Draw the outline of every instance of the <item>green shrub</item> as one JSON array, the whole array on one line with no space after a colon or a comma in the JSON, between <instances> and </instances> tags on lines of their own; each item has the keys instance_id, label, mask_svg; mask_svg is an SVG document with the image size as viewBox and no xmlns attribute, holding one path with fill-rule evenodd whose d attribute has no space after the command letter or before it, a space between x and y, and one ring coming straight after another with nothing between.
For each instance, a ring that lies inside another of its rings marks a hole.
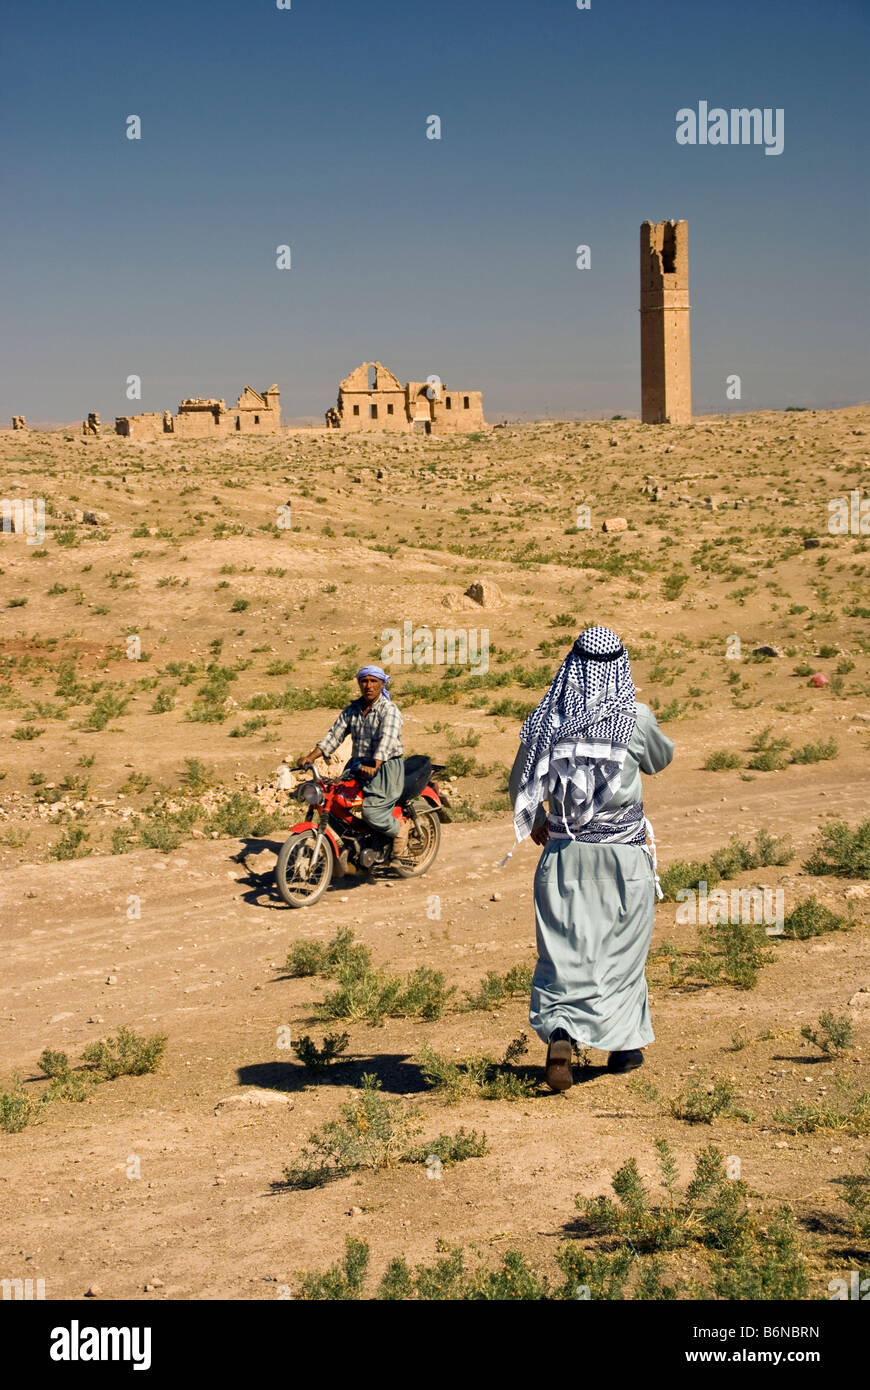
<instances>
[{"instance_id":1,"label":"green shrub","mask_svg":"<svg viewBox=\"0 0 870 1390\"><path fill-rule=\"evenodd\" d=\"M468 1097L491 1100L522 1100L533 1094L536 1087L535 1079L525 1074L518 1074L509 1069L514 1056L506 1056L500 1061L486 1055L475 1055L456 1061L445 1057L427 1046L421 1052L417 1060L425 1080L450 1104Z\"/></svg>"},{"instance_id":2,"label":"green shrub","mask_svg":"<svg viewBox=\"0 0 870 1390\"><path fill-rule=\"evenodd\" d=\"M791 755L790 761L795 764L809 764L835 758L839 750L835 740L831 738L826 740L822 740L814 744L810 743L794 750Z\"/></svg>"},{"instance_id":3,"label":"green shrub","mask_svg":"<svg viewBox=\"0 0 870 1390\"><path fill-rule=\"evenodd\" d=\"M235 838L258 838L267 834L282 822L280 813L267 811L253 794L247 791L233 791L221 804L206 823L207 830L216 832L220 836Z\"/></svg>"},{"instance_id":4,"label":"green shrub","mask_svg":"<svg viewBox=\"0 0 870 1390\"><path fill-rule=\"evenodd\" d=\"M823 905L815 897L808 897L801 902L784 917L782 936L788 939L804 940L839 930L847 929L849 925L843 917L834 913Z\"/></svg>"},{"instance_id":5,"label":"green shrub","mask_svg":"<svg viewBox=\"0 0 870 1390\"><path fill-rule=\"evenodd\" d=\"M82 827L69 827L57 842L48 849L47 854L49 859L61 861L71 860L87 856L91 852L86 843L89 839L89 834Z\"/></svg>"},{"instance_id":6,"label":"green shrub","mask_svg":"<svg viewBox=\"0 0 870 1390\"><path fill-rule=\"evenodd\" d=\"M362 1077L358 1095L342 1105L339 1119L326 1122L311 1134L297 1160L284 1169L284 1185L291 1188L304 1189L315 1187L359 1169L381 1169L398 1163L409 1146L409 1138L420 1128L414 1121L415 1112L399 1100L388 1100L380 1094L380 1083L374 1075L367 1074Z\"/></svg>"},{"instance_id":7,"label":"green shrub","mask_svg":"<svg viewBox=\"0 0 870 1390\"><path fill-rule=\"evenodd\" d=\"M464 1008L469 1011L480 1010L490 1011L498 1008L513 996L529 994L534 971L533 967L517 965L502 975L489 970L476 991L466 991Z\"/></svg>"},{"instance_id":8,"label":"green shrub","mask_svg":"<svg viewBox=\"0 0 870 1390\"><path fill-rule=\"evenodd\" d=\"M742 989L751 989L756 986L762 965L770 962L774 957L767 948L768 939L753 922L732 921L712 924L699 928L701 950L697 964L697 970L709 985L723 984Z\"/></svg>"},{"instance_id":9,"label":"green shrub","mask_svg":"<svg viewBox=\"0 0 870 1390\"><path fill-rule=\"evenodd\" d=\"M739 755L722 750L718 750L708 755L703 765L703 770L712 771L735 769L741 765L742 760Z\"/></svg>"},{"instance_id":10,"label":"green shrub","mask_svg":"<svg viewBox=\"0 0 870 1390\"><path fill-rule=\"evenodd\" d=\"M845 821L834 821L820 828L817 843L804 866L806 872L815 876L826 875L870 879L870 817L861 822L853 830Z\"/></svg>"},{"instance_id":11,"label":"green shrub","mask_svg":"<svg viewBox=\"0 0 870 1390\"><path fill-rule=\"evenodd\" d=\"M385 1017L414 1017L426 1020L440 1019L455 992L455 987L447 986L443 973L427 967L419 967L404 978L391 974L383 969L370 969L360 973L355 963L350 969L340 968L337 973L339 987L317 1006L317 1016L323 1020L340 1018L363 1019L373 1025L382 1023Z\"/></svg>"},{"instance_id":12,"label":"green shrub","mask_svg":"<svg viewBox=\"0 0 870 1390\"><path fill-rule=\"evenodd\" d=\"M346 1050L349 1044L349 1034L325 1034L322 1047L318 1048L310 1036L306 1035L292 1042L292 1049L304 1066L313 1071L326 1070L337 1057Z\"/></svg>"},{"instance_id":13,"label":"green shrub","mask_svg":"<svg viewBox=\"0 0 870 1390\"><path fill-rule=\"evenodd\" d=\"M671 1114L676 1118L692 1123L702 1123L711 1124L719 1116L738 1118L748 1121L753 1117L735 1105L736 1087L730 1079L721 1076L710 1083L704 1076L691 1077L670 1104Z\"/></svg>"},{"instance_id":14,"label":"green shrub","mask_svg":"<svg viewBox=\"0 0 870 1390\"><path fill-rule=\"evenodd\" d=\"M54 1078L67 1075L70 1071L69 1060L66 1053L54 1051L45 1048L38 1061L38 1065L47 1077Z\"/></svg>"},{"instance_id":15,"label":"green shrub","mask_svg":"<svg viewBox=\"0 0 870 1390\"><path fill-rule=\"evenodd\" d=\"M300 1298L304 1300L347 1301L359 1299L369 1264L369 1246L364 1242L348 1236L345 1240L345 1255L341 1265L335 1264L322 1275L308 1273L302 1276Z\"/></svg>"},{"instance_id":16,"label":"green shrub","mask_svg":"<svg viewBox=\"0 0 870 1390\"><path fill-rule=\"evenodd\" d=\"M757 736L752 745L755 755L746 765L750 769L763 771L780 770L786 766L791 759L787 751L790 746L790 739L772 739L772 726L768 726Z\"/></svg>"},{"instance_id":17,"label":"green shrub","mask_svg":"<svg viewBox=\"0 0 870 1390\"><path fill-rule=\"evenodd\" d=\"M362 976L371 970L371 958L369 950L363 944L354 942L354 934L351 928L340 928L332 939L325 946L315 942L299 942L292 947L286 959L284 968L287 973L295 977L319 975L327 977L336 977L340 972Z\"/></svg>"},{"instance_id":18,"label":"green shrub","mask_svg":"<svg viewBox=\"0 0 870 1390\"><path fill-rule=\"evenodd\" d=\"M860 1175L846 1175L840 1181L844 1190L842 1198L850 1210L855 1228L860 1236L866 1240L870 1235L870 1156L865 1160L865 1172Z\"/></svg>"},{"instance_id":19,"label":"green shrub","mask_svg":"<svg viewBox=\"0 0 870 1390\"><path fill-rule=\"evenodd\" d=\"M432 1157L437 1158L443 1166L450 1166L470 1158L483 1156L488 1150L487 1136L462 1127L452 1135L442 1133L435 1138L406 1152L402 1158L403 1162L424 1164Z\"/></svg>"},{"instance_id":20,"label":"green shrub","mask_svg":"<svg viewBox=\"0 0 870 1390\"><path fill-rule=\"evenodd\" d=\"M783 1301L807 1298L808 1285L806 1261L801 1251L792 1213L789 1208L783 1206L766 1227L758 1226L747 1232L743 1242L723 1255L712 1257L713 1290L717 1297L728 1300Z\"/></svg>"},{"instance_id":21,"label":"green shrub","mask_svg":"<svg viewBox=\"0 0 870 1390\"><path fill-rule=\"evenodd\" d=\"M126 1027L120 1027L116 1038L110 1038L88 1045L82 1053L83 1063L110 1081L124 1075L136 1076L156 1071L164 1053L168 1037L163 1034L154 1035L149 1038L142 1037Z\"/></svg>"},{"instance_id":22,"label":"green shrub","mask_svg":"<svg viewBox=\"0 0 870 1390\"><path fill-rule=\"evenodd\" d=\"M104 729L110 720L122 716L126 711L130 697L122 697L110 692L105 692L94 704L86 717L83 728L88 731L99 731Z\"/></svg>"},{"instance_id":23,"label":"green shrub","mask_svg":"<svg viewBox=\"0 0 870 1390\"><path fill-rule=\"evenodd\" d=\"M7 1133L19 1133L31 1123L44 1107L44 1101L34 1099L24 1088L20 1078L16 1074L12 1079L11 1090L0 1090L0 1129Z\"/></svg>"},{"instance_id":24,"label":"green shrub","mask_svg":"<svg viewBox=\"0 0 870 1390\"><path fill-rule=\"evenodd\" d=\"M870 1134L870 1090L859 1092L853 1082L839 1082L840 1099L824 1099L818 1102L796 1102L789 1106L779 1108L774 1114L775 1121L794 1133L813 1133L819 1130L832 1130L843 1131L859 1137Z\"/></svg>"},{"instance_id":25,"label":"green shrub","mask_svg":"<svg viewBox=\"0 0 870 1390\"><path fill-rule=\"evenodd\" d=\"M801 1030L801 1036L818 1048L827 1056L839 1055L853 1045L854 1033L851 1022L847 1016L834 1016L829 1010L821 1014L818 1023L818 1029L805 1024Z\"/></svg>"}]
</instances>

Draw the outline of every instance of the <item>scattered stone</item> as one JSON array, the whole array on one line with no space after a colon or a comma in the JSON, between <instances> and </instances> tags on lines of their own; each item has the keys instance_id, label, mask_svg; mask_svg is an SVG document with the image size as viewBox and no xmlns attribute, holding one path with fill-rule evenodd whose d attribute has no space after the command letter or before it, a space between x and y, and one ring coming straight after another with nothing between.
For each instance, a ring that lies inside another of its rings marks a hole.
<instances>
[{"instance_id":1,"label":"scattered stone","mask_svg":"<svg viewBox=\"0 0 870 1390\"><path fill-rule=\"evenodd\" d=\"M350 1209L347 1215L353 1216L357 1216L362 1214L363 1209L359 1206L354 1205Z\"/></svg>"},{"instance_id":2,"label":"scattered stone","mask_svg":"<svg viewBox=\"0 0 870 1390\"><path fill-rule=\"evenodd\" d=\"M870 1008L870 987L862 986L849 1000L847 1005L851 1008L856 1008L863 1009Z\"/></svg>"},{"instance_id":3,"label":"scattered stone","mask_svg":"<svg viewBox=\"0 0 870 1390\"><path fill-rule=\"evenodd\" d=\"M846 889L844 895L847 900L865 899L870 897L870 888L864 885L853 885Z\"/></svg>"},{"instance_id":4,"label":"scattered stone","mask_svg":"<svg viewBox=\"0 0 870 1390\"><path fill-rule=\"evenodd\" d=\"M803 541L803 546L805 550L819 548L821 544L820 539L815 537L805 537Z\"/></svg>"},{"instance_id":5,"label":"scattered stone","mask_svg":"<svg viewBox=\"0 0 870 1390\"><path fill-rule=\"evenodd\" d=\"M493 892L490 897L490 901L495 902L501 901L501 897L502 895L498 892Z\"/></svg>"},{"instance_id":6,"label":"scattered stone","mask_svg":"<svg viewBox=\"0 0 870 1390\"><path fill-rule=\"evenodd\" d=\"M496 584L490 581L473 581L465 591L465 595L474 602L485 608L495 608L503 606L505 601L503 593Z\"/></svg>"},{"instance_id":7,"label":"scattered stone","mask_svg":"<svg viewBox=\"0 0 870 1390\"><path fill-rule=\"evenodd\" d=\"M88 1288L85 1292L85 1297L97 1297L101 1296L102 1290L99 1284L94 1283L88 1287Z\"/></svg>"},{"instance_id":8,"label":"scattered stone","mask_svg":"<svg viewBox=\"0 0 870 1390\"><path fill-rule=\"evenodd\" d=\"M92 1015L88 1017L88 1023L95 1024L100 1024L104 1022L104 1017L97 1015Z\"/></svg>"},{"instance_id":9,"label":"scattered stone","mask_svg":"<svg viewBox=\"0 0 870 1390\"><path fill-rule=\"evenodd\" d=\"M280 1108L292 1107L286 1095L282 1093L268 1090L252 1090L225 1097L214 1106L214 1113L219 1113L225 1109Z\"/></svg>"},{"instance_id":10,"label":"scattered stone","mask_svg":"<svg viewBox=\"0 0 870 1390\"><path fill-rule=\"evenodd\" d=\"M116 985L118 982L118 977L115 975L109 975L106 979L106 985Z\"/></svg>"},{"instance_id":11,"label":"scattered stone","mask_svg":"<svg viewBox=\"0 0 870 1390\"><path fill-rule=\"evenodd\" d=\"M622 517L606 518L602 524L602 530L609 533L614 532L622 532L628 530L628 522L626 518Z\"/></svg>"},{"instance_id":12,"label":"scattered stone","mask_svg":"<svg viewBox=\"0 0 870 1390\"><path fill-rule=\"evenodd\" d=\"M753 649L753 655L772 657L780 658L784 655L783 651L776 647L769 645L763 645Z\"/></svg>"}]
</instances>

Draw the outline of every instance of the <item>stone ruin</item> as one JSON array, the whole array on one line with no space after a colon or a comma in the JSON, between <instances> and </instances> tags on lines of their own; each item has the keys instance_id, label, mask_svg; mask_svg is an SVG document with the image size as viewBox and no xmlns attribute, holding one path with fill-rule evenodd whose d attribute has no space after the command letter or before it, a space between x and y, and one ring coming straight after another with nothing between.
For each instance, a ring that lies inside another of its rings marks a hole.
<instances>
[{"instance_id":1,"label":"stone ruin","mask_svg":"<svg viewBox=\"0 0 870 1390\"><path fill-rule=\"evenodd\" d=\"M100 436L101 432L101 424L99 414L94 412L88 414L87 420L82 423L82 434L86 436Z\"/></svg>"},{"instance_id":2,"label":"stone ruin","mask_svg":"<svg viewBox=\"0 0 870 1390\"><path fill-rule=\"evenodd\" d=\"M347 432L378 431L431 434L466 433L488 428L483 415L481 392L452 389L435 376L424 382L408 382L404 387L395 375L378 362L364 362L340 383L337 405L326 412L326 426Z\"/></svg>"},{"instance_id":3,"label":"stone ruin","mask_svg":"<svg viewBox=\"0 0 870 1390\"><path fill-rule=\"evenodd\" d=\"M22 415L13 415L12 420L12 428L14 431L21 430L25 430L28 428L25 417Z\"/></svg>"},{"instance_id":4,"label":"stone ruin","mask_svg":"<svg viewBox=\"0 0 870 1390\"><path fill-rule=\"evenodd\" d=\"M175 417L168 411L147 413L125 417L115 417L115 433L129 438L152 439L169 435L188 438L224 437L239 434L271 434L280 431L280 393L278 385L274 384L261 393L249 386L245 386L234 407L228 407L225 400L214 398L187 398L182 400Z\"/></svg>"}]
</instances>

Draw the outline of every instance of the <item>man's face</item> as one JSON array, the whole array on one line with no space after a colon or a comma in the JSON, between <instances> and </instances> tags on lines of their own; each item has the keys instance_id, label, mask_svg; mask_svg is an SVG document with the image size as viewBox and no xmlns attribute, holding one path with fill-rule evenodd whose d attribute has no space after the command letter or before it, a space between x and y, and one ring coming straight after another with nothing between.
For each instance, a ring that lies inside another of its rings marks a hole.
<instances>
[{"instance_id":1,"label":"man's face","mask_svg":"<svg viewBox=\"0 0 870 1390\"><path fill-rule=\"evenodd\" d=\"M369 675L358 677L358 682L363 699L369 703L373 703L379 696L383 688L384 683L379 678Z\"/></svg>"}]
</instances>

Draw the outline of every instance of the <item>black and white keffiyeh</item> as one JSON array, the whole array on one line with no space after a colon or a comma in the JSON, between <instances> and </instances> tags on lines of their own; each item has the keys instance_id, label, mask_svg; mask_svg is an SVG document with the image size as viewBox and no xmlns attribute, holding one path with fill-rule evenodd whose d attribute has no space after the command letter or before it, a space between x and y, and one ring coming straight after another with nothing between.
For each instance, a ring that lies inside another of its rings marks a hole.
<instances>
[{"instance_id":1,"label":"black and white keffiyeh","mask_svg":"<svg viewBox=\"0 0 870 1390\"><path fill-rule=\"evenodd\" d=\"M528 751L514 808L514 826L519 842L531 833L537 809L545 798L549 801L551 823L556 807L565 832L573 839L581 838L582 829L611 799L621 780L622 768L638 716L628 655L617 635L607 628L594 625L580 634L540 703L523 724L519 738Z\"/></svg>"}]
</instances>

